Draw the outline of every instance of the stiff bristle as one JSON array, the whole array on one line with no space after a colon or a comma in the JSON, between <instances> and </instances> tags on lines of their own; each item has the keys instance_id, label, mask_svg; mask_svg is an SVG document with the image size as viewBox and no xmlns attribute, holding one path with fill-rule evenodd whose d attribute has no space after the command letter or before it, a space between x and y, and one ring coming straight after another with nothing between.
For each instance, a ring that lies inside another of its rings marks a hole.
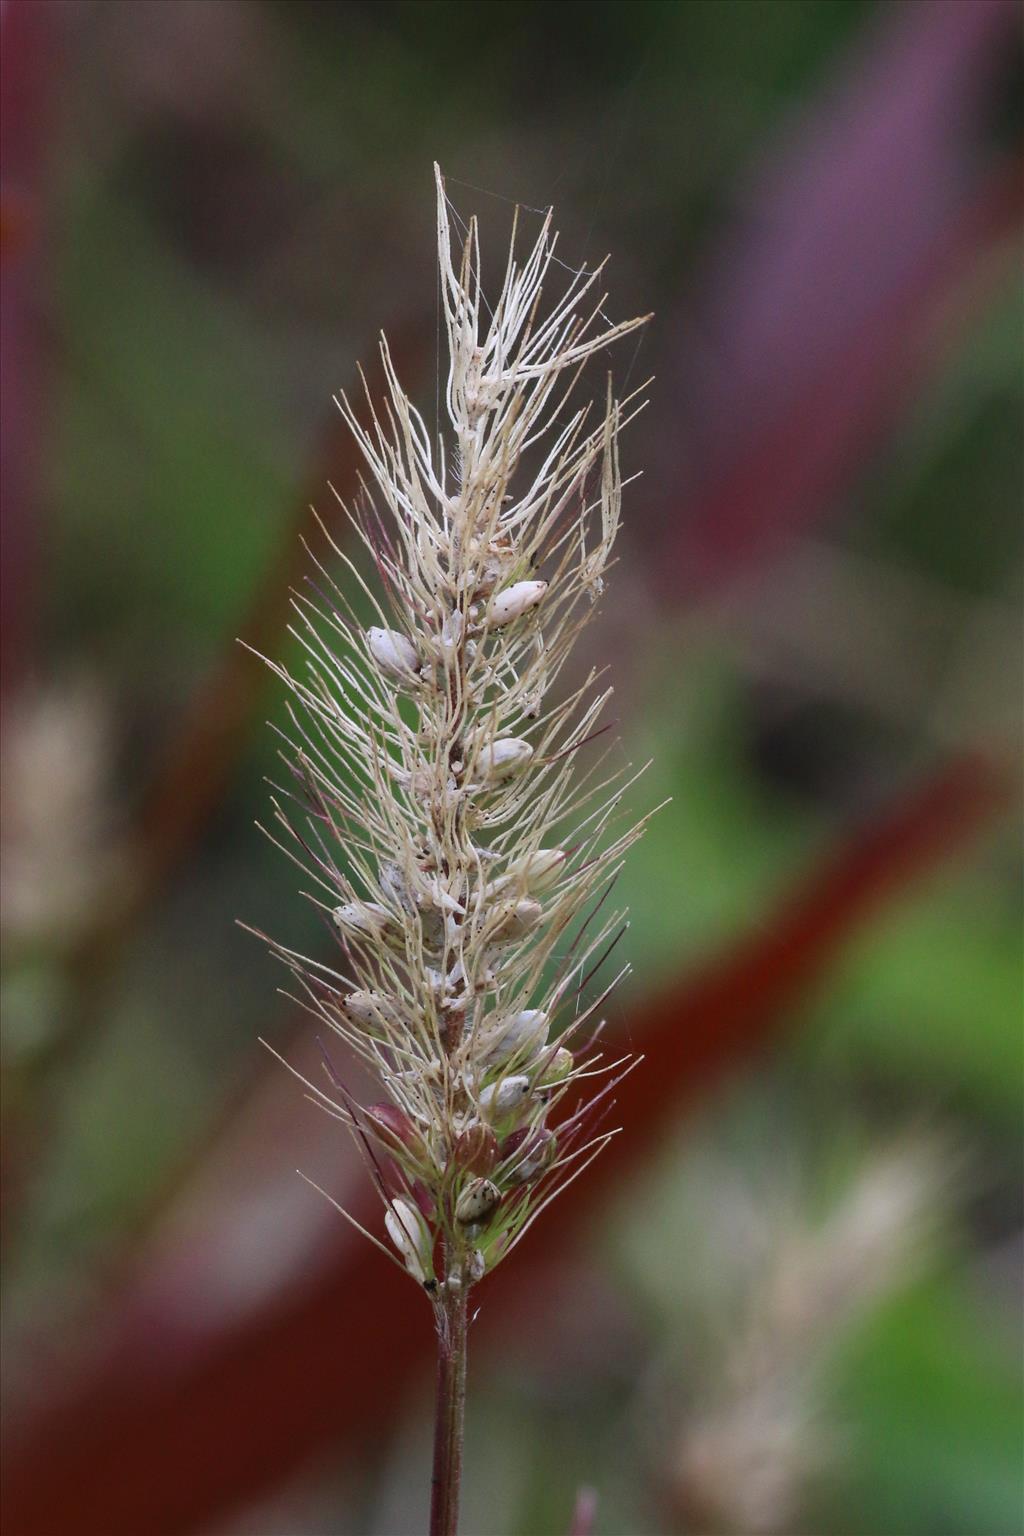
<instances>
[{"instance_id":1,"label":"stiff bristle","mask_svg":"<svg viewBox=\"0 0 1024 1536\"><path fill-rule=\"evenodd\" d=\"M577 773L576 753L594 739L610 690L597 687L597 674L551 703L551 691L603 588L621 509L618 431L639 406L602 390L600 420L576 397L583 364L644 321L608 325L592 292L598 273L575 273L545 310L543 287L558 275L550 217L521 263L513 236L502 289L492 309L483 299L476 223L454 251L448 197L436 173L441 294L450 362L444 396L449 432L437 445L398 380L382 338L388 405L364 426L345 395L337 400L369 470L363 500L345 514L371 557L380 584L370 582L325 530L326 556L315 559L315 599L297 597L294 632L307 654L301 678L271 663L292 694L290 752L293 786L274 806L280 844L308 873L339 950L331 965L271 945L295 976L306 1006L372 1068L387 1099L364 1110L352 1100L333 1067L315 1098L351 1127L385 1204L385 1227L399 1261L427 1289L469 1286L505 1256L544 1205L602 1149L612 1133L595 1123L627 1061L608 1061L595 1050L604 998L580 1002L591 973L624 924L605 896L641 825L615 826L627 775L600 755ZM366 629L352 602L373 615Z\"/></svg>"}]
</instances>

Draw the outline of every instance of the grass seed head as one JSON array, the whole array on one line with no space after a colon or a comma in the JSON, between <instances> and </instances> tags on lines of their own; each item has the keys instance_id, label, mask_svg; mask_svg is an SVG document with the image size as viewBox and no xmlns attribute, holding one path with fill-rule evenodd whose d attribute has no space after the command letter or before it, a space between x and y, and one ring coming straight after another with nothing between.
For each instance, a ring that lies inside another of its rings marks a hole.
<instances>
[{"instance_id":1,"label":"grass seed head","mask_svg":"<svg viewBox=\"0 0 1024 1536\"><path fill-rule=\"evenodd\" d=\"M312 1012L373 1070L385 1097L361 1110L332 1069L330 1093L314 1092L356 1134L385 1206L384 1225L396 1258L420 1284L469 1286L505 1256L557 1191L603 1148L610 1134L591 1125L622 1065L581 1044L599 1022L580 996L623 919L603 899L640 825L618 829L621 774L576 773L575 755L592 738L607 697L590 682L566 696L552 691L603 586L621 511L618 433L637 403L616 401L609 385L600 413L578 395L582 365L644 322L607 323L594 272L570 273L556 260L550 214L523 254L515 227L502 287L492 306L483 298L477 222L457 241L443 179L437 171L438 256L448 364L442 399L447 424L436 440L397 378L386 341L380 343L388 404L365 425L345 395L337 401L365 459L367 495L346 517L382 578L378 587L328 534L331 557L317 567L324 606L296 599L297 631L307 656L301 676L274 669L292 691L297 814L275 805L282 841L315 881L315 898L332 920L340 953L328 966L275 944ZM356 612L371 605L372 625Z\"/></svg>"}]
</instances>

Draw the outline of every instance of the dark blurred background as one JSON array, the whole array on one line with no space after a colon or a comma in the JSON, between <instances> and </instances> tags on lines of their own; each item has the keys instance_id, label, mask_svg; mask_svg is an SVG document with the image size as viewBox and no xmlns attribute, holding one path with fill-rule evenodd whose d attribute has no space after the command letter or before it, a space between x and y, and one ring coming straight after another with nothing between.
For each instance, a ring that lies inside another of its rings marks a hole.
<instances>
[{"instance_id":1,"label":"dark blurred background","mask_svg":"<svg viewBox=\"0 0 1024 1536\"><path fill-rule=\"evenodd\" d=\"M483 1289L473 1339L465 1523L468 1536L565 1533L578 1486L598 1488L595 1533L810 1533L834 1536L1006 1536L1021 1529L1021 864L1016 812L1021 724L1021 10L1009 0L687 0L683 3L314 3L304 0L7 0L2 4L4 1243L5 1525L11 1536L301 1536L418 1531L426 1524L431 1348L429 1309L293 1172L298 1167L378 1224L352 1149L256 1041L311 1063L315 1045L238 916L314 952L323 943L289 865L260 838L282 692L234 641L288 658L287 591L304 570L300 541L358 482L332 399L388 331L406 384L430 411L438 370L431 160L497 259L520 201L527 232L554 202L565 262L590 265L611 250L609 314L657 313L614 362L620 388L657 376L623 447L628 493L620 563L587 654L614 661L622 760L655 762L632 796L638 811L671 796L623 877L635 974L613 1005L614 1029L647 1059L619 1095L624 1136Z\"/></svg>"}]
</instances>

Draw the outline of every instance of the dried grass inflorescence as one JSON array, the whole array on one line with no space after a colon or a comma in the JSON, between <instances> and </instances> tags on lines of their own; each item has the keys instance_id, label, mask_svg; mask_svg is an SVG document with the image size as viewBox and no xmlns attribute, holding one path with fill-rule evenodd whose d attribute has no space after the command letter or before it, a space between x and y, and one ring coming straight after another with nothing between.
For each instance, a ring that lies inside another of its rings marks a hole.
<instances>
[{"instance_id":1,"label":"dried grass inflorescence","mask_svg":"<svg viewBox=\"0 0 1024 1536\"><path fill-rule=\"evenodd\" d=\"M307 1006L377 1075L385 1098L361 1107L327 1061L330 1092L310 1087L319 1102L352 1129L384 1203L389 1252L427 1289L468 1287L506 1255L549 1201L599 1153L612 1133L598 1124L626 1059L609 1062L597 1048L601 1006L619 975L591 1002L583 994L624 920L605 899L640 823L618 830L617 809L629 776L602 756L578 771L576 752L593 738L610 692L596 670L561 696L551 692L602 590L621 511L617 434L637 401L608 399L598 422L575 393L586 360L644 322L607 325L594 289L600 270L573 274L545 313L541 290L559 267L549 213L524 263L517 262L515 226L502 289L493 311L483 297L476 221L454 257L449 202L436 172L441 292L450 359L445 400L451 433L437 445L396 377L386 340L380 340L388 403L365 430L345 396L337 400L369 470L359 508L345 512L376 567L383 596L324 530L349 591L317 560L316 600L296 597L297 634L308 656L302 679L274 666L294 696L289 760L297 786L274 807L282 844L311 874L340 951L332 966L272 944L299 982ZM373 620L357 614L348 592L358 591Z\"/></svg>"}]
</instances>

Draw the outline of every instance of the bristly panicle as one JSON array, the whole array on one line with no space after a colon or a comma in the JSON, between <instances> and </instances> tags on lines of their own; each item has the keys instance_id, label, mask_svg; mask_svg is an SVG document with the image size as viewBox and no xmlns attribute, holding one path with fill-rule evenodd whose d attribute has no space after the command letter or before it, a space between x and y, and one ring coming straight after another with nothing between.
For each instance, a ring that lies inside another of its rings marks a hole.
<instances>
[{"instance_id":1,"label":"bristly panicle","mask_svg":"<svg viewBox=\"0 0 1024 1536\"><path fill-rule=\"evenodd\" d=\"M387 405L366 430L345 396L337 401L369 470L358 510L343 509L376 565L379 587L324 533L343 582L317 558L316 601L297 597L295 632L308 658L302 678L274 666L294 697L288 757L295 785L274 807L282 846L310 873L338 946L334 964L320 964L273 943L301 987L306 1006L372 1068L382 1087L381 1102L359 1106L330 1066L318 1101L351 1128L384 1203L385 1250L428 1289L467 1287L505 1257L543 1207L604 1147L612 1132L597 1127L627 1058L610 1062L596 1049L601 1007L621 973L592 1001L583 994L624 923L605 899L640 824L620 829L616 811L629 779L601 757L578 771L576 751L594 737L610 692L596 670L566 695L553 687L603 588L621 511L618 431L639 405L607 396L599 421L575 396L586 360L645 322L605 323L595 272L574 274L547 309L541 302L545 283L561 275L549 213L525 261L518 261L515 227L500 295L492 310L482 295L477 223L454 251L444 181L436 172L441 291L450 362L444 398L450 430L437 445L398 380L382 337ZM358 588L375 621L366 629L347 595Z\"/></svg>"}]
</instances>

